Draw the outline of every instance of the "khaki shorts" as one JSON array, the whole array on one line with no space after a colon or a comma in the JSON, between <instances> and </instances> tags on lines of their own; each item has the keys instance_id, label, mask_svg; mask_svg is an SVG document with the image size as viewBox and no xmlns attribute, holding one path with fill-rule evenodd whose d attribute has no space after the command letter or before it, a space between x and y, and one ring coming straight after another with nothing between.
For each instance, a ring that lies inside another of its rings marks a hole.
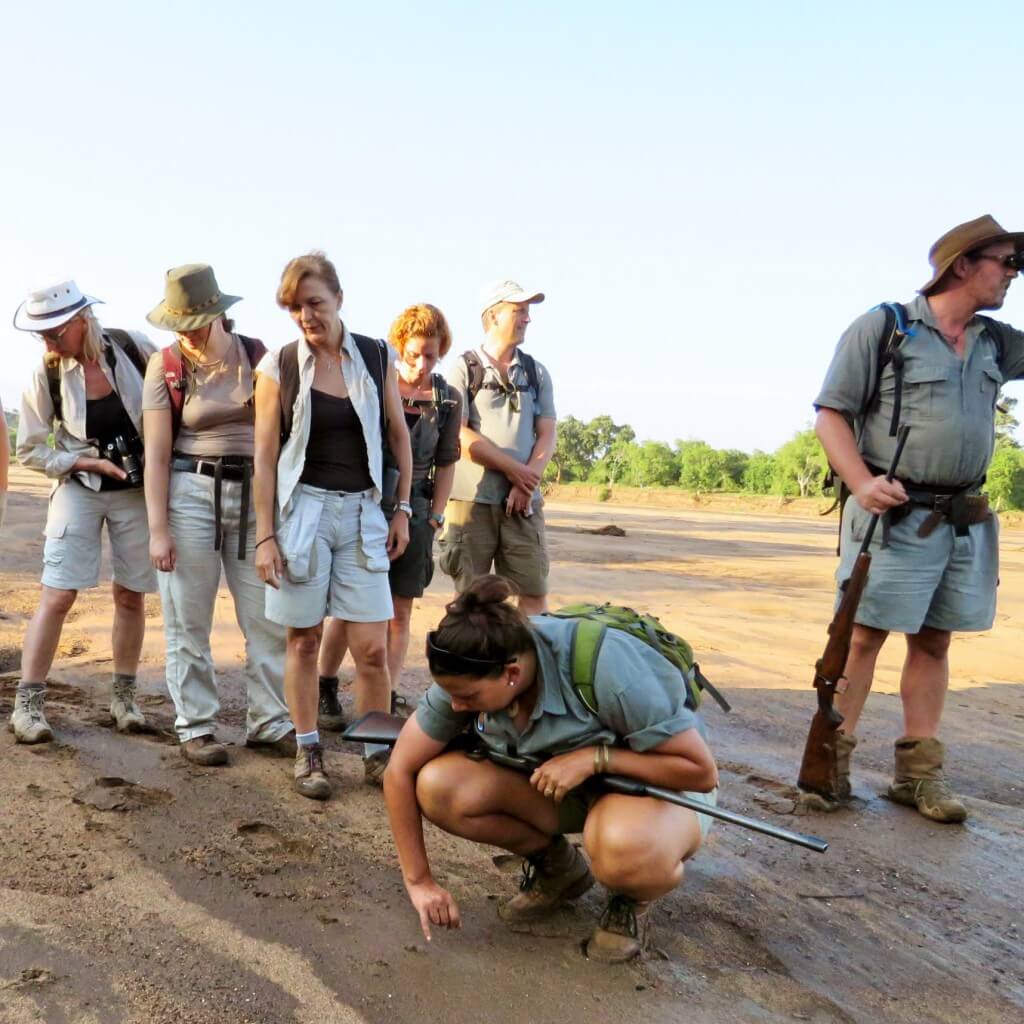
<instances>
[{"instance_id":1,"label":"khaki shorts","mask_svg":"<svg viewBox=\"0 0 1024 1024\"><path fill-rule=\"evenodd\" d=\"M597 779L590 779L568 792L559 805L559 831L564 834L582 833L590 810L594 804L605 792ZM712 806L717 806L717 788L709 793L685 792L682 795ZM698 813L697 817L702 836L706 838L714 819L705 814Z\"/></svg>"},{"instance_id":2,"label":"khaki shorts","mask_svg":"<svg viewBox=\"0 0 1024 1024\"><path fill-rule=\"evenodd\" d=\"M529 596L542 596L547 593L549 568L542 506L538 506L532 516L505 515L504 505L492 505L475 502L450 500L446 510L447 521L443 536L438 540L439 556L438 563L443 572L452 577L458 592L466 590L475 577L493 572L509 581L519 593Z\"/></svg>"},{"instance_id":3,"label":"khaki shorts","mask_svg":"<svg viewBox=\"0 0 1024 1024\"><path fill-rule=\"evenodd\" d=\"M94 491L70 478L55 489L51 496L45 531L41 584L55 589L80 590L95 587L99 580L102 549L102 529L105 522L112 554L113 582L133 592L149 593L157 590L156 575L149 558L149 535L144 495L141 489Z\"/></svg>"}]
</instances>

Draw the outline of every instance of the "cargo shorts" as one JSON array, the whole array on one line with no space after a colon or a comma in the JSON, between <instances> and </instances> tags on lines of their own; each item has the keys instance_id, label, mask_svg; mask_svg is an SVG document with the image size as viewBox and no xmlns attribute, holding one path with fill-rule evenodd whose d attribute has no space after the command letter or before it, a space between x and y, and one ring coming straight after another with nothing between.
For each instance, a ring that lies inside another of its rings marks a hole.
<instances>
[{"instance_id":1,"label":"cargo shorts","mask_svg":"<svg viewBox=\"0 0 1024 1024\"><path fill-rule=\"evenodd\" d=\"M547 595L549 567L542 504L538 504L532 516L505 515L504 504L493 505L469 501L449 500L446 510L446 527L438 543L440 568L452 578L459 593L464 592L476 577L493 572L509 581L519 593L529 596Z\"/></svg>"},{"instance_id":2,"label":"cargo shorts","mask_svg":"<svg viewBox=\"0 0 1024 1024\"><path fill-rule=\"evenodd\" d=\"M927 538L918 537L917 530L930 513L927 508L915 508L889 530L889 546L883 549L881 523L876 530L870 548L872 560L866 588L855 621L870 628L914 635L924 626L943 631L980 631L990 629L994 622L998 576L998 550L999 526L995 513L986 521L969 526L967 535L959 538L950 522L942 522ZM853 498L844 508L841 536L841 555L836 579L840 583L849 577L871 517ZM837 593L836 608L842 595Z\"/></svg>"},{"instance_id":3,"label":"cargo shorts","mask_svg":"<svg viewBox=\"0 0 1024 1024\"><path fill-rule=\"evenodd\" d=\"M44 534L42 584L50 588L76 591L95 587L99 581L102 551L102 530L105 523L111 549L113 582L129 590L140 593L156 592L157 586L156 575L149 558L149 533L143 489L95 491L68 477L51 494Z\"/></svg>"},{"instance_id":4,"label":"cargo shorts","mask_svg":"<svg viewBox=\"0 0 1024 1024\"><path fill-rule=\"evenodd\" d=\"M596 802L604 793L598 777L587 780L568 792L558 806L559 830L562 834L571 834L582 833L590 810ZM718 803L718 788L707 793L683 792L685 796L713 807ZM696 813L702 837L707 837L714 819L709 815Z\"/></svg>"}]
</instances>

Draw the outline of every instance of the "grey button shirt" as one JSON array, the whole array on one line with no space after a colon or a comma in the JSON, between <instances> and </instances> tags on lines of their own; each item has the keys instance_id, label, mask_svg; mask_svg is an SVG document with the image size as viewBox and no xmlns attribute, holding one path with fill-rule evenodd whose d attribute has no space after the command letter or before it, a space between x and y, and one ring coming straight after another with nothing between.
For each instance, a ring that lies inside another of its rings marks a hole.
<instances>
[{"instance_id":1,"label":"grey button shirt","mask_svg":"<svg viewBox=\"0 0 1024 1024\"><path fill-rule=\"evenodd\" d=\"M435 683L429 688L418 707L415 717L426 734L438 742L450 742L475 719L475 731L487 747L508 754L511 746L519 755L548 756L592 745L622 741L636 752L647 752L672 736L696 727L705 736L702 718L685 706L685 692L680 672L651 647L619 631L609 629L601 646L594 681L599 713L595 715L580 700L571 681L571 649L574 621L539 615L530 618L537 654L539 695L525 731L518 733L506 711L478 715L454 712L448 694Z\"/></svg>"},{"instance_id":2,"label":"grey button shirt","mask_svg":"<svg viewBox=\"0 0 1024 1024\"><path fill-rule=\"evenodd\" d=\"M536 439L536 419L556 417L551 379L545 367L537 361L538 392L535 396L532 389L512 392L506 386L501 374L481 347L476 353L484 368L483 384L494 383L502 386L500 391L483 386L472 402L468 402L468 373L464 359L458 359L448 381L461 398L463 423L522 463L529 461ZM468 452L464 451L456 469L451 499L498 505L507 500L511 486L504 474L471 461ZM508 370L508 384L526 387L529 382L517 351Z\"/></svg>"},{"instance_id":3,"label":"grey button shirt","mask_svg":"<svg viewBox=\"0 0 1024 1024\"><path fill-rule=\"evenodd\" d=\"M983 478L993 453L995 402L1003 381L1024 377L1024 333L1000 323L1003 353L1000 363L997 343L982 319L975 317L967 326L964 358L959 357L938 331L931 307L923 295L906 305L909 325L913 332L899 348L905 358L901 420L912 427L899 469L901 479L947 486L966 486ZM895 446L895 438L888 436L896 387L891 363L883 369L877 406L867 409L878 368L880 342L886 315L880 310L873 310L858 318L842 336L814 406L828 408L854 417L859 435L859 447L864 460L880 468L889 465Z\"/></svg>"}]
</instances>

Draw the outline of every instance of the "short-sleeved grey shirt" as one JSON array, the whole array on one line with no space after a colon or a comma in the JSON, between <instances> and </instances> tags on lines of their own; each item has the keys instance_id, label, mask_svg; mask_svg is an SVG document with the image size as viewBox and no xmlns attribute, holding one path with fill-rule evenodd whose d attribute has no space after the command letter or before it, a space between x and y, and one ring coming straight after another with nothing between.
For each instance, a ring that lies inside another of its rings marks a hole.
<instances>
[{"instance_id":1,"label":"short-sleeved grey shirt","mask_svg":"<svg viewBox=\"0 0 1024 1024\"><path fill-rule=\"evenodd\" d=\"M911 333L899 348L905 358L901 420L912 428L899 468L899 477L917 482L949 486L966 486L983 478L993 453L995 404L1003 380L1024 378L1024 333L1000 323L1003 355L1000 362L997 343L983 320L976 317L967 325L965 353L962 360L940 333L926 297L920 295L906 306ZM864 460L882 469L889 464L895 447L895 438L888 436L894 403L895 381L891 362L882 372L877 406L868 409L879 360L879 348L885 320L884 311L873 310L858 318L842 336L814 406L828 408L854 417L859 432L859 447Z\"/></svg>"},{"instance_id":2,"label":"short-sleeved grey shirt","mask_svg":"<svg viewBox=\"0 0 1024 1024\"><path fill-rule=\"evenodd\" d=\"M254 448L253 370L241 342L233 338L234 343L229 347L222 362L210 369L189 366L186 372L189 385L182 410L181 427L173 448L186 455L216 457L228 455L252 456ZM143 391L143 411L170 409L170 401L165 380L162 353L156 353L148 362Z\"/></svg>"},{"instance_id":3,"label":"short-sleeved grey shirt","mask_svg":"<svg viewBox=\"0 0 1024 1024\"><path fill-rule=\"evenodd\" d=\"M647 752L672 736L696 727L703 737L706 731L701 716L686 707L682 675L663 656L642 642L612 628L607 631L597 660L595 682L598 711L597 716L583 704L572 685L571 652L574 621L542 615L530 617L537 653L539 695L526 730L518 734L507 711L477 715L453 712L448 694L436 683L429 688L417 708L416 717L421 729L438 742L450 742L476 718L475 729L484 745L506 754L512 745L520 755L548 756L592 745L622 741L634 751Z\"/></svg>"},{"instance_id":4,"label":"short-sleeved grey shirt","mask_svg":"<svg viewBox=\"0 0 1024 1024\"><path fill-rule=\"evenodd\" d=\"M472 403L468 399L468 372L464 359L458 359L448 381L460 396L464 423L523 464L529 460L537 437L536 423L539 418L556 418L552 384L547 369L537 361L538 394L531 389L513 392L506 386L501 374L481 347L476 353L484 368L483 384L494 383L501 387L497 390L482 386ZM472 462L468 452L464 451L457 465L451 499L496 505L504 503L512 486L502 473ZM528 387L529 382L517 350L509 367L507 385Z\"/></svg>"}]
</instances>

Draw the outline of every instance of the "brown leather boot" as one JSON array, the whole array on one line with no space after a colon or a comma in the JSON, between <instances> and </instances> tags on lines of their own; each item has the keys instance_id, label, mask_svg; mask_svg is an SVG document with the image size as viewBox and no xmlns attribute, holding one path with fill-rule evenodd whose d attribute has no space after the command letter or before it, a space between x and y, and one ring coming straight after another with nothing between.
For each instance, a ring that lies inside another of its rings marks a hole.
<instances>
[{"instance_id":1,"label":"brown leather boot","mask_svg":"<svg viewBox=\"0 0 1024 1024\"><path fill-rule=\"evenodd\" d=\"M943 775L944 745L936 738L903 737L895 742L895 777L886 794L890 800L916 809L925 817L940 823L961 823L967 818L967 810L963 803L951 790Z\"/></svg>"},{"instance_id":2,"label":"brown leather boot","mask_svg":"<svg viewBox=\"0 0 1024 1024\"><path fill-rule=\"evenodd\" d=\"M650 928L650 903L637 901L618 893L612 893L597 927L586 945L586 954L588 958L606 963L624 963L642 955L648 947Z\"/></svg>"},{"instance_id":3,"label":"brown leather boot","mask_svg":"<svg viewBox=\"0 0 1024 1024\"><path fill-rule=\"evenodd\" d=\"M220 766L228 763L228 753L226 747L217 741L213 735L207 734L183 742L180 746L181 752L184 758L192 763L202 766Z\"/></svg>"},{"instance_id":4,"label":"brown leather boot","mask_svg":"<svg viewBox=\"0 0 1024 1024\"><path fill-rule=\"evenodd\" d=\"M565 901L578 897L591 888L595 881L585 857L562 836L558 836L543 850L524 859L519 893L498 907L499 917L508 922L521 922L539 919L550 913Z\"/></svg>"},{"instance_id":5,"label":"brown leather boot","mask_svg":"<svg viewBox=\"0 0 1024 1024\"><path fill-rule=\"evenodd\" d=\"M837 774L837 797L839 801L846 802L850 800L852 795L852 787L850 779L850 772L851 756L858 743L856 736L837 731L835 739Z\"/></svg>"},{"instance_id":6,"label":"brown leather boot","mask_svg":"<svg viewBox=\"0 0 1024 1024\"><path fill-rule=\"evenodd\" d=\"M331 784L324 769L323 750L322 745L317 744L310 746L298 746L294 766L294 787L297 792L311 799L324 800L328 799L332 792Z\"/></svg>"}]
</instances>

